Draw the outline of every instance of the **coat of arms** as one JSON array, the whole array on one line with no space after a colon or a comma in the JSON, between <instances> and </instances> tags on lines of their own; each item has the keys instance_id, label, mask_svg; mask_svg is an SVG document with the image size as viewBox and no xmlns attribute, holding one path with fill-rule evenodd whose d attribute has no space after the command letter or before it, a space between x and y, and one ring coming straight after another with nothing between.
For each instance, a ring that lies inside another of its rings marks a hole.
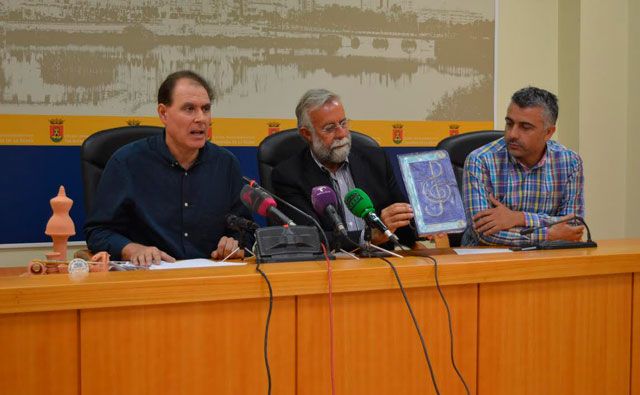
<instances>
[{"instance_id":1,"label":"coat of arms","mask_svg":"<svg viewBox=\"0 0 640 395\"><path fill-rule=\"evenodd\" d=\"M403 124L397 123L392 125L392 139L395 144L399 144L402 143L403 139Z\"/></svg>"},{"instance_id":2,"label":"coat of arms","mask_svg":"<svg viewBox=\"0 0 640 395\"><path fill-rule=\"evenodd\" d=\"M50 138L54 143L58 143L62 141L64 136L63 119L56 118L56 119L49 119L50 124L49 129L50 134Z\"/></svg>"},{"instance_id":3,"label":"coat of arms","mask_svg":"<svg viewBox=\"0 0 640 395\"><path fill-rule=\"evenodd\" d=\"M271 135L280 131L280 124L279 122L271 121L272 122L268 122L268 135Z\"/></svg>"}]
</instances>

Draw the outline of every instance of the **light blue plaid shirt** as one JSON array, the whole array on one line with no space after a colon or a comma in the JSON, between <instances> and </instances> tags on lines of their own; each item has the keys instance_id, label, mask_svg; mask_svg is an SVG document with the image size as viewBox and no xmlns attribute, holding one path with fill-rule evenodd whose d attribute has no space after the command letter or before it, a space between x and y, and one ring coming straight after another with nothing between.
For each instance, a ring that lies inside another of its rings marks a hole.
<instances>
[{"instance_id":1,"label":"light blue plaid shirt","mask_svg":"<svg viewBox=\"0 0 640 395\"><path fill-rule=\"evenodd\" d=\"M548 228L539 229L529 236L521 236L518 231L522 228L515 228L498 232L490 236L480 235L472 229L472 219L475 214L493 207L487 195L491 194L511 210L524 212L526 227L533 227L544 225L558 220L563 216L574 214L584 218L584 200L583 187L584 181L582 161L578 154L550 139L547 143L545 153L540 161L531 168L527 168L509 154L504 139L504 137L477 149L470 153L465 161L463 191L466 213L469 224L463 239L464 245L491 244L519 246L539 242L546 239Z\"/></svg>"}]
</instances>

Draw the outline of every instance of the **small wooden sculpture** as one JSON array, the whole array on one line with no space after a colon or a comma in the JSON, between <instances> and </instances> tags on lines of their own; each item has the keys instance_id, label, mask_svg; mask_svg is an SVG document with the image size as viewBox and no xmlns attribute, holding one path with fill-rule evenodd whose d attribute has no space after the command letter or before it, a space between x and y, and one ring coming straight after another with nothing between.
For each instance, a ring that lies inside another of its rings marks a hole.
<instances>
[{"instance_id":1,"label":"small wooden sculpture","mask_svg":"<svg viewBox=\"0 0 640 395\"><path fill-rule=\"evenodd\" d=\"M75 227L69 213L74 201L67 197L63 186L60 186L58 195L50 200L53 213L46 226L45 234L51 237L53 241L53 253L47 254L47 259L54 259L63 261L67 260L67 243L70 236L75 235Z\"/></svg>"}]
</instances>

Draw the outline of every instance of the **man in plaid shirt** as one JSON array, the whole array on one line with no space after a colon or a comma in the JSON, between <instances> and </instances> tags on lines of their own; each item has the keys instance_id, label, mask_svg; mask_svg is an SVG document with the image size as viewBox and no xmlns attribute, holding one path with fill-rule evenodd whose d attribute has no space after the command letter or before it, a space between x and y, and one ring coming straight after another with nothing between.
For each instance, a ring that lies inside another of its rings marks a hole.
<instances>
[{"instance_id":1,"label":"man in plaid shirt","mask_svg":"<svg viewBox=\"0 0 640 395\"><path fill-rule=\"evenodd\" d=\"M514 93L507 111L504 137L477 149L470 153L465 161L463 193L469 225L462 239L462 245L499 245L522 246L546 240L558 240L577 241L582 238L584 228L566 223L557 224L547 228L538 229L528 236L520 235L519 230L525 227L536 227L574 216L584 217L583 176L582 161L578 154L550 139L555 132L558 113L557 97L548 91L533 87L526 87Z\"/></svg>"}]
</instances>

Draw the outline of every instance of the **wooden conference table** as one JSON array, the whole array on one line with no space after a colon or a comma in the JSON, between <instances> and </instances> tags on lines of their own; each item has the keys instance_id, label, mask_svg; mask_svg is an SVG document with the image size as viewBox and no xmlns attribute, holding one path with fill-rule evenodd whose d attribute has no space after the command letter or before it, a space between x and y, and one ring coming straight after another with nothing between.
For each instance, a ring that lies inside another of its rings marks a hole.
<instances>
[{"instance_id":1,"label":"wooden conference table","mask_svg":"<svg viewBox=\"0 0 640 395\"><path fill-rule=\"evenodd\" d=\"M252 264L240 267L154 271L96 273L81 281L73 281L66 275L21 277L8 275L0 278L0 394L265 394L267 383L263 359L263 336L268 304L266 285ZM640 240L602 240L597 249L541 251L479 255L437 255L439 278L452 311L456 361L474 394L640 394ZM379 259L335 261L333 265L336 394L434 394L418 338L390 268ZM263 265L273 285L275 297L269 339L269 350L274 394L329 394L330 390L329 325L326 264L322 262ZM442 394L461 394L465 392L451 366L446 312L434 285L434 263L422 257L406 257L395 261L423 332Z\"/></svg>"}]
</instances>

